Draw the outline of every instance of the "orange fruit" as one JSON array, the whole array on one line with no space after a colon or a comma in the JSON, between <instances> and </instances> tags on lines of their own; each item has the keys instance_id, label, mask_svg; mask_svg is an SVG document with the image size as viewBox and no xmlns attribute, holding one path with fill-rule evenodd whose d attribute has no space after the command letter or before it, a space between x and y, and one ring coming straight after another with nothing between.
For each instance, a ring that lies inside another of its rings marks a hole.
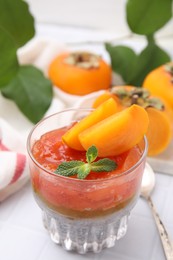
<instances>
[{"instance_id":1,"label":"orange fruit","mask_svg":"<svg viewBox=\"0 0 173 260\"><path fill-rule=\"evenodd\" d=\"M117 112L117 105L115 101L111 98L110 99L101 104L97 109L92 112L87 116L77 123L62 136L63 141L70 147L77 150L84 150L84 149L79 140L79 133L80 133L94 124L95 124L109 116Z\"/></svg>"},{"instance_id":2,"label":"orange fruit","mask_svg":"<svg viewBox=\"0 0 173 260\"><path fill-rule=\"evenodd\" d=\"M94 101L92 105L93 108L96 108L104 102L110 98L111 98L115 99L115 100L117 104L118 102L116 101L119 101L114 98L116 97L114 95L109 92L111 91L105 91L105 92L97 97Z\"/></svg>"},{"instance_id":3,"label":"orange fruit","mask_svg":"<svg viewBox=\"0 0 173 260\"><path fill-rule=\"evenodd\" d=\"M132 106L112 115L92 126L83 131L79 135L79 139L82 146L87 150L90 146L95 145L98 150L98 157L112 156L120 154L130 149L139 143L147 131L149 121L147 113L145 109L137 105Z\"/></svg>"},{"instance_id":4,"label":"orange fruit","mask_svg":"<svg viewBox=\"0 0 173 260\"><path fill-rule=\"evenodd\" d=\"M170 63L163 65L155 69L148 74L145 78L143 83L143 87L149 90L152 95L160 97L168 103L169 103L173 110L173 62L170 62Z\"/></svg>"},{"instance_id":5,"label":"orange fruit","mask_svg":"<svg viewBox=\"0 0 173 260\"><path fill-rule=\"evenodd\" d=\"M56 57L51 63L49 67L48 72L49 77L55 86L67 93L75 95L83 95L91 93L100 90L109 88L111 83L112 77L112 73L111 68L102 58L97 55L91 53L83 52L73 52L69 53L63 53Z\"/></svg>"},{"instance_id":6,"label":"orange fruit","mask_svg":"<svg viewBox=\"0 0 173 260\"><path fill-rule=\"evenodd\" d=\"M149 127L146 135L148 140L149 149L148 151L148 155L151 156L156 155L164 151L169 144L172 138L172 135L170 129L170 122L168 118L164 112L162 111L157 110L154 108L150 107L145 110L147 111L149 118Z\"/></svg>"}]
</instances>

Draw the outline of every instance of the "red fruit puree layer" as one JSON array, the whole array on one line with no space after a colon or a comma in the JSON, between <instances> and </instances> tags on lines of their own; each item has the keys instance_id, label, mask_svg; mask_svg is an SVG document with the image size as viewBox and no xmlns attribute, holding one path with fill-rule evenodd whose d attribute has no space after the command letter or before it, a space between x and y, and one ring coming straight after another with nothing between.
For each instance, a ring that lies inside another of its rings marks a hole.
<instances>
[{"instance_id":1,"label":"red fruit puree layer","mask_svg":"<svg viewBox=\"0 0 173 260\"><path fill-rule=\"evenodd\" d=\"M61 136L65 133L66 129L62 127L62 129L55 130L47 133L42 136L34 145L32 152L36 160L40 164L45 168L53 172L56 170L59 164L65 161L78 160L86 162L86 151L79 151L72 149L62 142ZM131 167L138 161L141 156L141 153L137 145L130 150L120 155L108 157L113 160L117 163L117 169L112 172L105 172L97 173L91 172L86 179L91 180L89 179L94 179L107 178L112 176L116 174L119 174L127 170ZM97 157L97 160L102 158Z\"/></svg>"}]
</instances>

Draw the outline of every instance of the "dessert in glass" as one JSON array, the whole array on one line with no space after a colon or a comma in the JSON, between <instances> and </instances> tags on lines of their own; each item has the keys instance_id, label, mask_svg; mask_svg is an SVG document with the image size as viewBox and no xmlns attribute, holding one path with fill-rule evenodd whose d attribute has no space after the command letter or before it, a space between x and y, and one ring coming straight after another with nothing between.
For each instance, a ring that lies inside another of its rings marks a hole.
<instances>
[{"instance_id":1,"label":"dessert in glass","mask_svg":"<svg viewBox=\"0 0 173 260\"><path fill-rule=\"evenodd\" d=\"M90 109L68 109L49 116L38 123L29 134L27 146L29 155L30 173L34 196L37 203L42 210L43 222L45 227L48 231L52 240L56 243L61 245L67 250L72 250L82 254L90 251L99 252L104 248L108 248L114 246L117 240L121 238L126 234L129 216L132 209L136 203L139 196L142 177L145 165L145 161L147 152L147 142L143 132L147 126L147 117L145 123L140 114L139 116L143 122L142 130L137 127L142 122L132 122L134 134L126 132L131 129L130 121L135 120L134 115L130 118L127 112L115 113L116 107L112 105L113 100L106 102L94 111ZM68 176L63 174L63 168L57 168L65 162L77 161L86 166L87 154L92 145L94 146L98 153L93 160L96 162L85 175L86 176L74 173ZM114 163L114 169L95 172L93 169L99 160L106 159ZM120 136L114 138L114 132L121 130ZM114 122L114 117L118 117L115 124L118 130L114 129ZM129 129L125 129L120 125L125 123L126 128L130 127ZM93 130L98 134L94 137ZM138 143L133 144L133 139ZM105 132L101 127L106 128ZM117 144L117 148L113 146ZM110 124L113 129L110 129ZM138 136L138 129L140 133Z\"/></svg>"}]
</instances>

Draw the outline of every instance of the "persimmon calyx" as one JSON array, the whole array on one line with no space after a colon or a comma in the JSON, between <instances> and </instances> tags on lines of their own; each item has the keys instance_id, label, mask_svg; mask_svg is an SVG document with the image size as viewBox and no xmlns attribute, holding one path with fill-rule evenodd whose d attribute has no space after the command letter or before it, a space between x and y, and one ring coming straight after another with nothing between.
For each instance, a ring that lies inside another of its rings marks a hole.
<instances>
[{"instance_id":1,"label":"persimmon calyx","mask_svg":"<svg viewBox=\"0 0 173 260\"><path fill-rule=\"evenodd\" d=\"M72 52L64 59L64 63L75 66L85 69L99 68L100 66L100 61L99 63L100 58L99 56L88 52Z\"/></svg>"},{"instance_id":2,"label":"persimmon calyx","mask_svg":"<svg viewBox=\"0 0 173 260\"><path fill-rule=\"evenodd\" d=\"M166 72L168 72L171 76L171 83L173 83L173 64L166 64L164 67Z\"/></svg>"},{"instance_id":3,"label":"persimmon calyx","mask_svg":"<svg viewBox=\"0 0 173 260\"><path fill-rule=\"evenodd\" d=\"M157 109L158 110L163 111L165 108L163 102L158 98L154 97L150 97L150 93L147 89L141 88L133 88L130 90L128 90L124 87L118 88L114 87L111 89L111 93L117 96L120 100L122 104L126 107L128 107L134 104L136 104L141 106L144 108L152 107Z\"/></svg>"}]
</instances>

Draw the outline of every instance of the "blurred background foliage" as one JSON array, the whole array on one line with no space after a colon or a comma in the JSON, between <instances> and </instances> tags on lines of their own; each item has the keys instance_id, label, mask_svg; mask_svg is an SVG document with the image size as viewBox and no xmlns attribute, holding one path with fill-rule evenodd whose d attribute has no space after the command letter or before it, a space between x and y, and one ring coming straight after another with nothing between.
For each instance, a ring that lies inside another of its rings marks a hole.
<instances>
[{"instance_id":1,"label":"blurred background foliage","mask_svg":"<svg viewBox=\"0 0 173 260\"><path fill-rule=\"evenodd\" d=\"M156 32L166 25L172 17L172 0L131 0L127 0L126 7L126 15L127 23L132 33L145 36L147 44L145 48L138 54L132 49L126 46L113 46L112 44L108 43L105 44L106 49L110 55L112 68L114 72L118 73L122 78L126 84L137 86L141 86L145 77L149 72L157 67L170 61L171 59L168 53L164 50L159 47L156 40L155 36Z\"/></svg>"},{"instance_id":2,"label":"blurred background foliage","mask_svg":"<svg viewBox=\"0 0 173 260\"><path fill-rule=\"evenodd\" d=\"M24 66L19 64L17 56L18 49L23 46L35 36L35 19L31 13L27 2L20 0L0 0L0 86L0 90L3 96L14 101L21 111L28 119L34 123L38 122L42 118L52 102L53 94L51 82L44 75L39 69L31 65ZM159 66L170 61L170 56L165 50L161 49L156 40L155 33L167 24L172 17L172 0L126 0L126 20L129 28L134 35L143 35L146 40L146 46L139 54L127 46L106 43L105 47L110 56L111 63L113 71L120 75L125 83L137 86L141 86L145 77L150 71ZM115 14L116 17L116 9Z\"/></svg>"}]
</instances>

